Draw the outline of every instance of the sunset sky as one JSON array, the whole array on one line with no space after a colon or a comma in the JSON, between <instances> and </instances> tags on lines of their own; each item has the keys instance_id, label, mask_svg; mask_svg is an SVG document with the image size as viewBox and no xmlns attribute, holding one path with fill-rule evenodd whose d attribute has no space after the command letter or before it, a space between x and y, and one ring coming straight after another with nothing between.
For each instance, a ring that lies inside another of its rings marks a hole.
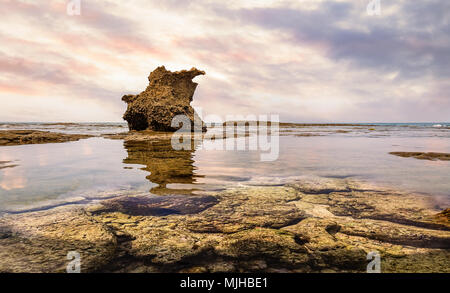
<instances>
[{"instance_id":1,"label":"sunset sky","mask_svg":"<svg viewBox=\"0 0 450 293\"><path fill-rule=\"evenodd\" d=\"M145 89L149 72L163 64L170 70L197 68L207 72L194 80L199 83L192 105L203 108L203 114L227 115L232 114L279 114L282 122L430 122L450 120L450 6L449 0L413 1L381 0L381 15L367 15L366 7L370 0L339 1L301 1L251 0L233 1L143 0L109 1L81 0L81 15L68 15L65 10L69 0L28 1L0 0L0 72L0 121L52 121L56 122L121 121L126 105L120 100L123 94L136 94Z\"/></svg>"}]
</instances>

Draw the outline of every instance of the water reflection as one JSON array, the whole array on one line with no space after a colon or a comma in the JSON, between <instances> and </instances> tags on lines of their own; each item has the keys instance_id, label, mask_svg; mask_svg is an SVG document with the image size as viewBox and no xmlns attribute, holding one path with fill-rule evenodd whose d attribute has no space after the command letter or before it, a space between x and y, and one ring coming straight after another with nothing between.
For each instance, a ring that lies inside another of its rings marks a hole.
<instances>
[{"instance_id":1,"label":"water reflection","mask_svg":"<svg viewBox=\"0 0 450 293\"><path fill-rule=\"evenodd\" d=\"M448 161L428 161L391 156L390 151L450 152L449 140L445 137L387 137L377 138L346 136L341 136L329 135L309 137L290 135L280 137L279 160L268 162L261 162L259 151L205 150L206 139L202 142L203 146L192 144L191 150L173 150L170 138L163 135L148 141L129 141L95 138L59 144L44 144L17 146L5 146L0 148L0 161L5 162L0 167L0 212L16 211L77 201L81 198L87 201L124 194L154 193L158 195L205 194L232 186L290 180L295 177L307 175L343 178L351 175L356 179L368 180L383 185L389 185L416 192L423 192L450 199L450 165ZM247 137L236 137L234 141L247 139Z\"/></svg>"},{"instance_id":2,"label":"water reflection","mask_svg":"<svg viewBox=\"0 0 450 293\"><path fill-rule=\"evenodd\" d=\"M150 190L151 193L159 195L176 194L190 194L198 189L192 185L196 183L197 179L204 176L196 174L196 169L193 157L195 150L199 143L198 141L191 140L191 150L173 150L170 139L161 139L152 141L125 141L124 146L128 154L127 158L122 161L126 164L136 164L146 166L141 169L151 173L146 177L149 181L158 184Z\"/></svg>"},{"instance_id":3,"label":"water reflection","mask_svg":"<svg viewBox=\"0 0 450 293\"><path fill-rule=\"evenodd\" d=\"M23 171L17 168L11 167L13 168L5 168L2 173L2 177L0 181L0 188L1 188L8 191L10 190L17 189L21 189L25 187L27 181L23 173Z\"/></svg>"},{"instance_id":4,"label":"water reflection","mask_svg":"<svg viewBox=\"0 0 450 293\"><path fill-rule=\"evenodd\" d=\"M118 140L108 140L100 138L92 138L74 142L51 144L45 144L10 146L0 146L0 163L0 212L17 211L35 209L83 200L90 201L99 198L108 197L127 192L133 193L146 192L153 184L144 179L146 172L138 169L126 170L122 161L127 154L123 147L123 142Z\"/></svg>"}]
</instances>

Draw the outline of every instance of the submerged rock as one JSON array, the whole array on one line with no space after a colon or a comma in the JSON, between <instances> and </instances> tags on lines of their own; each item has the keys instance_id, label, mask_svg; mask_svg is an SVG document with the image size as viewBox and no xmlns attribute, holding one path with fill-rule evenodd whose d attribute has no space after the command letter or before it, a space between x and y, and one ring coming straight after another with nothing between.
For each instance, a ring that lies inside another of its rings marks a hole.
<instances>
[{"instance_id":1,"label":"submerged rock","mask_svg":"<svg viewBox=\"0 0 450 293\"><path fill-rule=\"evenodd\" d=\"M118 211L122 213L134 216L142 215L143 216L161 216L173 214L192 214L200 212L216 204L218 200L212 196L186 196L168 195L170 196L159 197L161 196L153 197L144 196L136 197L127 196L110 200L103 202L104 210L98 210L94 213Z\"/></svg>"},{"instance_id":2,"label":"submerged rock","mask_svg":"<svg viewBox=\"0 0 450 293\"><path fill-rule=\"evenodd\" d=\"M192 129L206 130L204 124L195 112L190 103L192 102L194 92L198 84L191 81L195 77L206 73L195 68L174 72L166 70L164 66L160 66L150 73L148 78L149 84L146 90L137 95L125 95L121 99L128 104L128 108L122 118L127 121L130 130L144 130L148 129L158 131L176 131L179 126L172 127L172 119L177 115L186 115L191 122Z\"/></svg>"}]
</instances>

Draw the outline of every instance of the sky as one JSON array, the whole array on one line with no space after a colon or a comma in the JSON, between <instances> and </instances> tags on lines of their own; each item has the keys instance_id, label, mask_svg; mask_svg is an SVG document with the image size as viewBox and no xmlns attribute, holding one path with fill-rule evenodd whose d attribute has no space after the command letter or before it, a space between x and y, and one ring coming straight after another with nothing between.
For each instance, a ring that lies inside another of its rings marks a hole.
<instances>
[{"instance_id":1,"label":"sky","mask_svg":"<svg viewBox=\"0 0 450 293\"><path fill-rule=\"evenodd\" d=\"M228 115L252 115L277 114L283 122L441 122L450 120L450 0L408 1L380 0L379 15L366 12L370 0L336 1L232 0L228 1L146 0L108 1L80 0L80 14L67 12L67 5L78 2L67 0L0 0L0 121L23 122L120 122L127 105L120 98L125 94L136 94L147 88L149 72L161 65L172 71L195 67L207 73L194 79L199 84L195 93L193 106L205 116L213 114L224 118Z\"/></svg>"}]
</instances>

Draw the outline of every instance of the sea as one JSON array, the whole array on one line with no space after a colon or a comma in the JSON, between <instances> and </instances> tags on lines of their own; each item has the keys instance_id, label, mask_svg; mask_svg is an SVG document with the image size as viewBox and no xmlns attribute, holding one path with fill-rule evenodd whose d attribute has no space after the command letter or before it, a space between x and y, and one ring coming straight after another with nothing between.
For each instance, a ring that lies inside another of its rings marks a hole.
<instances>
[{"instance_id":1,"label":"sea","mask_svg":"<svg viewBox=\"0 0 450 293\"><path fill-rule=\"evenodd\" d=\"M261 160L262 150L228 148L212 150L204 147L207 141L200 140L189 150L177 150L172 147L170 139L164 138L147 141L129 141L108 138L107 134L127 133L127 123L12 123L0 122L0 130L28 129L73 134L88 134L94 137L73 142L8 146L0 146L0 161L5 162L0 169L0 214L21 213L52 208L64 205L82 205L122 195L151 194L161 196L173 194L191 195L219 191L230 187L253 184L276 184L306 177L348 178L421 194L432 198L437 207L447 207L450 202L450 161L434 160L423 160L394 156L389 152L431 152L450 153L450 122L416 123L296 124L291 122L279 126L276 159L265 161ZM250 138L244 136L226 138L236 144Z\"/></svg>"}]
</instances>

